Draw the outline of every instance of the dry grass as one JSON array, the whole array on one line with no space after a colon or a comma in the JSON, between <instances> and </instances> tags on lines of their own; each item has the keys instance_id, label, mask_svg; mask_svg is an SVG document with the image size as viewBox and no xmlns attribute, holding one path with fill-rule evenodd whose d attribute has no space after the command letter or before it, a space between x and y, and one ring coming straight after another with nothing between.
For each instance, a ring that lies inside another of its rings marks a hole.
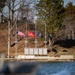
<instances>
[{"instance_id":1,"label":"dry grass","mask_svg":"<svg viewBox=\"0 0 75 75\"><path fill-rule=\"evenodd\" d=\"M8 46L8 30L7 25L5 28L5 25L1 25L0 28L0 54L5 53L7 56ZM56 55L53 51L52 53L52 50L49 54L49 56L57 56L67 54L65 55L70 54L70 55L73 54L75 58L75 47L70 48L66 48L60 47L57 45L56 45L52 47L55 48L57 51ZM18 42L18 51L17 49L18 54L23 54L24 53L25 43L25 39L22 39L22 40ZM32 38L31 39L29 38L28 38L28 47L35 47L34 40L36 39ZM10 55L16 55L16 46L14 45L15 46L11 47L10 51ZM38 43L38 47L44 47L44 45L43 41L39 40ZM20 26L18 27L21 31L22 29L24 33L25 28L25 25L23 25L23 27L22 25L20 29ZM67 50L69 52L62 52L63 50ZM51 50L51 48L49 49ZM18 37L19 37L19 36L18 35ZM14 38L14 40L15 40L15 39ZM48 46L47 45L47 47L48 47Z\"/></svg>"}]
</instances>

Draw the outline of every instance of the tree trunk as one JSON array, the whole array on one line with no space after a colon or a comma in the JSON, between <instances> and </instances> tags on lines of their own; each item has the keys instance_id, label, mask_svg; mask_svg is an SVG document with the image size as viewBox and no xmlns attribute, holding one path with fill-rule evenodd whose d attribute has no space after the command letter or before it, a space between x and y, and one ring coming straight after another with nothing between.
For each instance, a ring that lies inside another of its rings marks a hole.
<instances>
[{"instance_id":1,"label":"tree trunk","mask_svg":"<svg viewBox=\"0 0 75 75\"><path fill-rule=\"evenodd\" d=\"M75 39L75 37L74 33L75 33L73 29L72 32L72 39Z\"/></svg>"}]
</instances>

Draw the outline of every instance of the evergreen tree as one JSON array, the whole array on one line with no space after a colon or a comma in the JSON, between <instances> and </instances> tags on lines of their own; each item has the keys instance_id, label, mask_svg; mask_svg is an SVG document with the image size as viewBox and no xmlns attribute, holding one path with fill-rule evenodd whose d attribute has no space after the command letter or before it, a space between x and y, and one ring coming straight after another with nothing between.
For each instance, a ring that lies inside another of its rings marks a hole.
<instances>
[{"instance_id":1,"label":"evergreen tree","mask_svg":"<svg viewBox=\"0 0 75 75\"><path fill-rule=\"evenodd\" d=\"M5 5L5 1L7 0L0 0L0 11L1 13L3 8Z\"/></svg>"},{"instance_id":2,"label":"evergreen tree","mask_svg":"<svg viewBox=\"0 0 75 75\"><path fill-rule=\"evenodd\" d=\"M59 28L60 29L62 25L62 22L64 14L64 8L63 4L64 4L63 0L40 0L37 5L38 15L39 20L41 20L46 23L47 27L47 32L49 32L53 34L56 34Z\"/></svg>"}]
</instances>

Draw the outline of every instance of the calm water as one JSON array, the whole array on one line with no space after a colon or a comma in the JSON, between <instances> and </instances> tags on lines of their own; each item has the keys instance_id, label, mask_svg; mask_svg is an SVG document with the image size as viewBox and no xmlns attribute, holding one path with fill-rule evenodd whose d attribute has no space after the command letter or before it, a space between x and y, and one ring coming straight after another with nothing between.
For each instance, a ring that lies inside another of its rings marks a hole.
<instances>
[{"instance_id":1,"label":"calm water","mask_svg":"<svg viewBox=\"0 0 75 75\"><path fill-rule=\"evenodd\" d=\"M39 65L39 70L38 75L75 75L75 62L46 62L42 63L39 63L40 67Z\"/></svg>"},{"instance_id":2,"label":"calm water","mask_svg":"<svg viewBox=\"0 0 75 75\"><path fill-rule=\"evenodd\" d=\"M37 75L75 75L75 61L72 61L72 62L39 62L39 63L37 63L40 66L38 67ZM33 62L30 63L30 62L28 63L28 62L22 62L21 64L20 62L12 62L12 63L9 63L7 64L9 68L10 73L27 73L27 72L31 72L32 71L32 69L36 64L35 65L32 65L32 64L34 64L35 62L33 63ZM6 70L8 72L8 70ZM12 63L14 63L12 64ZM31 65L30 64L31 64ZM30 66L30 67L29 67ZM35 74L34 74L35 75Z\"/></svg>"}]
</instances>

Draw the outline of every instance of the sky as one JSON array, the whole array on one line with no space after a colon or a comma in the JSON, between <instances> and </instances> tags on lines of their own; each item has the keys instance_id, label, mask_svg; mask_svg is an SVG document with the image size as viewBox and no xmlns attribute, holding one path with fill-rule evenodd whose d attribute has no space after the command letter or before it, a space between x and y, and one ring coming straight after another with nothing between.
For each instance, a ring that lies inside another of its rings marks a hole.
<instances>
[{"instance_id":1,"label":"sky","mask_svg":"<svg viewBox=\"0 0 75 75\"><path fill-rule=\"evenodd\" d=\"M66 5L69 1L74 3L72 4L75 5L75 0L64 0L64 5Z\"/></svg>"},{"instance_id":2,"label":"sky","mask_svg":"<svg viewBox=\"0 0 75 75\"><path fill-rule=\"evenodd\" d=\"M75 5L75 0L64 0L64 7L69 1L74 3L72 4ZM7 12L8 8L4 8L4 10L3 10L5 13L8 12L8 10ZM17 1L18 1L19 0L17 0Z\"/></svg>"}]
</instances>

